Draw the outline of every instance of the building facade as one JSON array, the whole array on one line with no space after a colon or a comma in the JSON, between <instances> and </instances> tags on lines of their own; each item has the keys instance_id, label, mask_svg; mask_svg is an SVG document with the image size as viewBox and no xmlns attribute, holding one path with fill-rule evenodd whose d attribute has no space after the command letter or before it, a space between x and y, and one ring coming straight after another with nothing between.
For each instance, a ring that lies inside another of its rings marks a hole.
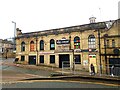
<instances>
[{"instance_id":1,"label":"building facade","mask_svg":"<svg viewBox=\"0 0 120 90\"><path fill-rule=\"evenodd\" d=\"M94 21L92 17L92 22L88 24L74 26L62 28L55 29L42 31L35 32L23 33L17 28L16 47L16 58L20 59L19 60L19 62L26 64L43 65L51 66L56 67L62 68L64 63L69 63L69 67L74 68L79 70L83 70L84 69L89 71L90 64L93 64L95 67L95 71L96 73L100 71L100 66L105 65L105 57L101 55L104 54L104 40L103 36L107 33L109 37L106 38L116 35L116 38L114 38L115 43L115 47L120 48L120 44L118 44L120 32L117 25L114 25L118 20L106 22L97 22L96 24L95 19Z\"/></svg>"},{"instance_id":2,"label":"building facade","mask_svg":"<svg viewBox=\"0 0 120 90\"><path fill-rule=\"evenodd\" d=\"M107 73L107 74L111 73L111 69L109 69L113 66L114 66L116 70L115 71L114 70L115 74L120 75L120 19L113 21L113 24L110 25L110 27L108 27L107 31L103 32L101 38L101 45L102 43L101 50L101 56L103 61L102 65L104 65L103 67L103 71Z\"/></svg>"},{"instance_id":3,"label":"building facade","mask_svg":"<svg viewBox=\"0 0 120 90\"><path fill-rule=\"evenodd\" d=\"M14 58L15 57L15 53L13 51L13 42L6 39L4 39L6 40L0 39L0 57L5 58Z\"/></svg>"},{"instance_id":4,"label":"building facade","mask_svg":"<svg viewBox=\"0 0 120 90\"><path fill-rule=\"evenodd\" d=\"M2 57L3 49L2 48L3 44L2 43L2 39L0 39L0 59Z\"/></svg>"}]
</instances>

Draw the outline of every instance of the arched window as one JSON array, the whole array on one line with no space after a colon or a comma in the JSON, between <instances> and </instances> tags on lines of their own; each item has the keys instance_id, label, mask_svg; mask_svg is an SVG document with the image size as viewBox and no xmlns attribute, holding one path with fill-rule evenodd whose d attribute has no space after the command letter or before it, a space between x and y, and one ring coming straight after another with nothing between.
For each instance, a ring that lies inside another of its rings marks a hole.
<instances>
[{"instance_id":1,"label":"arched window","mask_svg":"<svg viewBox=\"0 0 120 90\"><path fill-rule=\"evenodd\" d=\"M95 41L95 36L93 35L89 35L88 40L88 47L94 49L92 48L96 48L95 42L96 40Z\"/></svg>"},{"instance_id":2,"label":"arched window","mask_svg":"<svg viewBox=\"0 0 120 90\"><path fill-rule=\"evenodd\" d=\"M80 49L80 39L77 35L74 39L74 49Z\"/></svg>"},{"instance_id":3,"label":"arched window","mask_svg":"<svg viewBox=\"0 0 120 90\"><path fill-rule=\"evenodd\" d=\"M50 42L50 50L55 50L55 43L54 39L51 39Z\"/></svg>"},{"instance_id":4,"label":"arched window","mask_svg":"<svg viewBox=\"0 0 120 90\"><path fill-rule=\"evenodd\" d=\"M31 41L30 44L30 51L34 51L34 41Z\"/></svg>"},{"instance_id":5,"label":"arched window","mask_svg":"<svg viewBox=\"0 0 120 90\"><path fill-rule=\"evenodd\" d=\"M25 51L25 42L22 42L21 45L21 51Z\"/></svg>"},{"instance_id":6,"label":"arched window","mask_svg":"<svg viewBox=\"0 0 120 90\"><path fill-rule=\"evenodd\" d=\"M40 50L44 50L44 41L42 39L40 42Z\"/></svg>"}]
</instances>

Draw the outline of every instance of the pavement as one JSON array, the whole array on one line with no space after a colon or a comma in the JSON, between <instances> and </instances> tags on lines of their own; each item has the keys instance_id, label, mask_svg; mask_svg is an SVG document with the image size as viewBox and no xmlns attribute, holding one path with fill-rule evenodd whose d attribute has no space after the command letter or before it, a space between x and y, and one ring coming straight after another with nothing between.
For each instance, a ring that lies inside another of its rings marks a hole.
<instances>
[{"instance_id":1,"label":"pavement","mask_svg":"<svg viewBox=\"0 0 120 90\"><path fill-rule=\"evenodd\" d=\"M86 79L93 80L100 80L109 81L116 82L120 82L120 77L116 76L112 77L114 76L106 75L103 74L101 76L99 73L93 76L89 75L89 72L81 71L77 71L73 72L70 70L63 70L60 68L45 66L28 65L18 64L11 62L7 63L9 62L0 63L3 65L13 66L25 68L34 69L41 70L39 69L45 70L49 70L54 72L50 74L52 75L48 77L43 77L38 75L26 74L24 74L24 75L20 73L16 75L18 76L14 77L14 73L16 72L5 71L7 72L2 71L4 72L1 72L5 74L6 72L10 74L3 76L2 77L2 78L4 81L9 80L15 81L22 80L56 80L60 79L58 80L65 79L63 80L67 79L68 81L68 79L75 80L84 79L88 80Z\"/></svg>"}]
</instances>

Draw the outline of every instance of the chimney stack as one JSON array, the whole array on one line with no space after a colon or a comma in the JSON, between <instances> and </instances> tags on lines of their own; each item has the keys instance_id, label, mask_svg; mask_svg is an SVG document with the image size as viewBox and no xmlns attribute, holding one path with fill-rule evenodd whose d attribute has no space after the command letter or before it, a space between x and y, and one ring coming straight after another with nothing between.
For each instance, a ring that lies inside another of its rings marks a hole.
<instances>
[{"instance_id":1,"label":"chimney stack","mask_svg":"<svg viewBox=\"0 0 120 90\"><path fill-rule=\"evenodd\" d=\"M21 34L22 34L21 30L18 28L16 29L17 33L17 36Z\"/></svg>"}]
</instances>

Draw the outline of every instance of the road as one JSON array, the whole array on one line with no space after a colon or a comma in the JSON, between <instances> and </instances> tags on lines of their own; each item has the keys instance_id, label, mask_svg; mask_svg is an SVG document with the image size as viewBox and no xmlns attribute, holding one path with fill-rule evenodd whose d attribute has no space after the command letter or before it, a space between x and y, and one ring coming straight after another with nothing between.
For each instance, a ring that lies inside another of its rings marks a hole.
<instances>
[{"instance_id":1,"label":"road","mask_svg":"<svg viewBox=\"0 0 120 90\"><path fill-rule=\"evenodd\" d=\"M9 63L9 64L13 62L14 59L8 59L6 60L7 59L3 60L2 61L1 63L3 64L1 69L2 71L2 81L4 81L0 83L0 86L2 83L2 88L118 88L118 85L116 84L105 83L99 82L95 82L83 80L76 81L68 80L24 80L22 79L31 78L37 78L41 77L39 78L49 77L52 72L53 74L53 71L47 70L42 70L41 68L41 70L26 68L19 67L15 66L7 65L4 63ZM35 66L30 66L33 67Z\"/></svg>"},{"instance_id":2,"label":"road","mask_svg":"<svg viewBox=\"0 0 120 90\"><path fill-rule=\"evenodd\" d=\"M2 88L118 88L118 86L113 84L108 84L96 82L95 83L93 82L77 81L73 81L59 80L35 80L37 81L33 80L35 81L21 81L13 83L11 83L3 84Z\"/></svg>"},{"instance_id":3,"label":"road","mask_svg":"<svg viewBox=\"0 0 120 90\"><path fill-rule=\"evenodd\" d=\"M42 70L27 68L17 67L16 65L14 66L15 65L10 65L10 63L12 63L14 59L6 59L8 60L5 59L3 60L2 61L2 68L1 66L2 72L2 79L3 81L20 80L28 78L43 78L51 76L50 75L53 71L44 70L40 69ZM30 67L35 67L31 65Z\"/></svg>"}]
</instances>

